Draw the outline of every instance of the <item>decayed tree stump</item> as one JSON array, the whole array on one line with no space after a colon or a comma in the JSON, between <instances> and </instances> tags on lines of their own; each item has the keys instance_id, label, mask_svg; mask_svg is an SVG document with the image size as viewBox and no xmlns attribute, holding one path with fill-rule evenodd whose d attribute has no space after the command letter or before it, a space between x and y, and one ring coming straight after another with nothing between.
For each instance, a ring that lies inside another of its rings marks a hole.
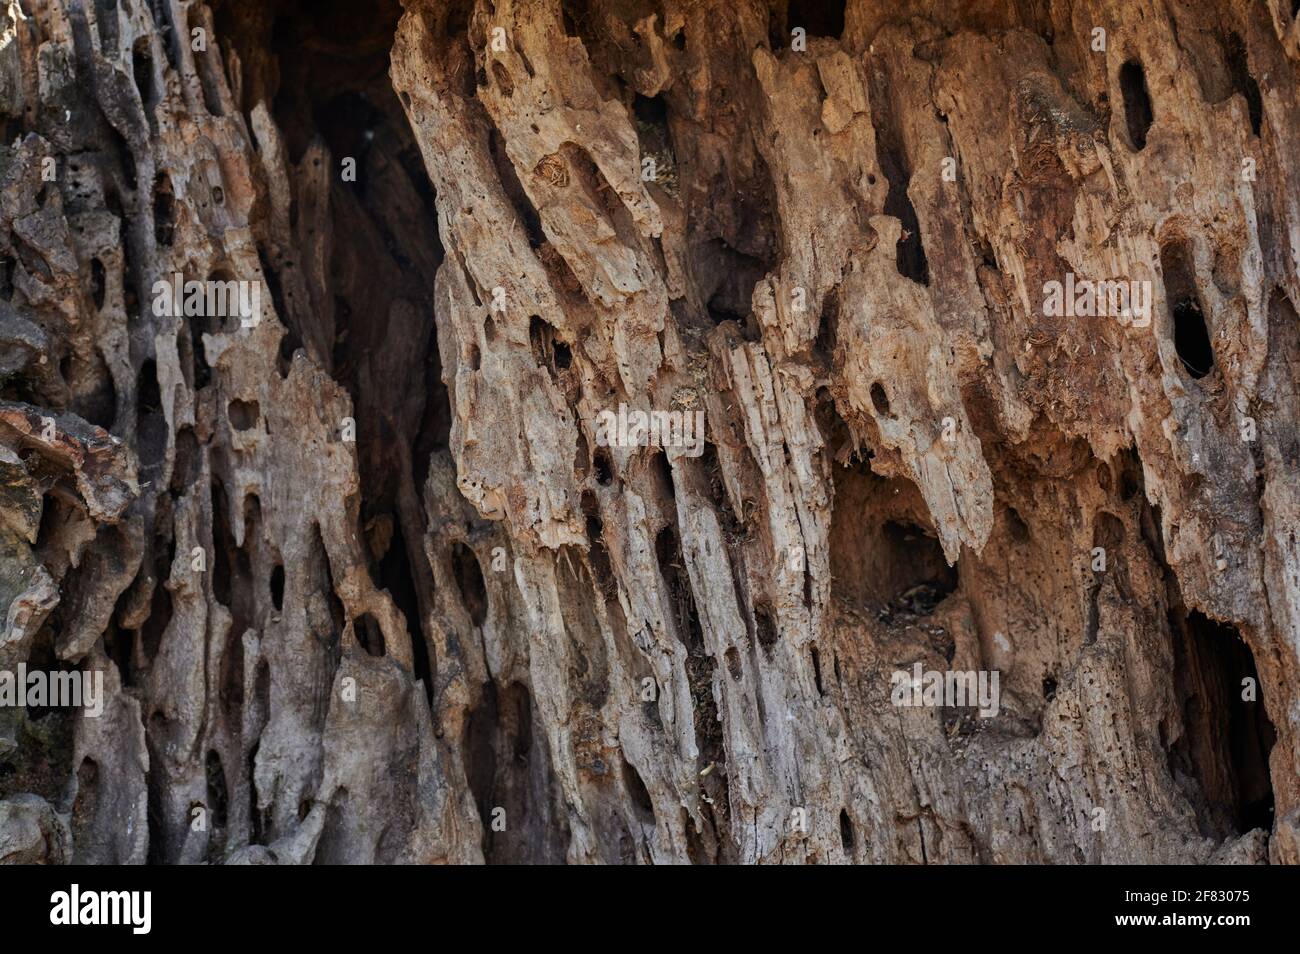
<instances>
[{"instance_id":1,"label":"decayed tree stump","mask_svg":"<svg viewBox=\"0 0 1300 954\"><path fill-rule=\"evenodd\" d=\"M378 0L7 0L0 27L0 669L103 673L103 711L0 704L0 860L63 862L1300 862L1300 135L1300 32L1290 2L768 0ZM910 686L953 671L997 679L995 706L960 705ZM627 432L640 413L704 431Z\"/></svg>"}]
</instances>

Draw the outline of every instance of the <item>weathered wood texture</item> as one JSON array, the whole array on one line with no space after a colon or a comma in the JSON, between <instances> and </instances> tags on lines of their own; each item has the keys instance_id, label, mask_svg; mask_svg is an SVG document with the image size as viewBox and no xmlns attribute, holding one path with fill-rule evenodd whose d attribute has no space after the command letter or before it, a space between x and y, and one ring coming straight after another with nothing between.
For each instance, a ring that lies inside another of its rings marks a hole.
<instances>
[{"instance_id":1,"label":"weathered wood texture","mask_svg":"<svg viewBox=\"0 0 1300 954\"><path fill-rule=\"evenodd\" d=\"M104 671L104 714L0 708L0 860L66 862L1300 862L1300 99L1300 32L1290 0L759 3L754 0L383 0L7 0L0 26L0 666ZM922 669L999 672L1000 712L892 705L892 673ZM1150 320L1050 315L1043 288L1066 277L1151 283ZM601 446L597 416L619 408L704 413L704 448ZM261 282L261 320L157 314L156 282Z\"/></svg>"}]
</instances>

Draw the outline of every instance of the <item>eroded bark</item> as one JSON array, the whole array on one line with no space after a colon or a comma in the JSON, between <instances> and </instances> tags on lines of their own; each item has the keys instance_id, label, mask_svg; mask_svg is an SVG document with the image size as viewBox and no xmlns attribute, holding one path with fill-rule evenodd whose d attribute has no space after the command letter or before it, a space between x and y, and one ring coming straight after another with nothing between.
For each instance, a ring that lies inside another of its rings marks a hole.
<instances>
[{"instance_id":1,"label":"eroded bark","mask_svg":"<svg viewBox=\"0 0 1300 954\"><path fill-rule=\"evenodd\" d=\"M66 862L1300 862L1300 546L1300 206L1300 30L1288 2L837 3L513 0L359 4L248 0L9 0L0 47L0 265L0 665L104 673L104 713L0 706L0 860ZM999 673L999 712L893 704L893 673L922 670ZM1067 277L1150 283L1150 318L1050 314L1045 288ZM607 446L597 422L618 408L704 415L700 446ZM156 309L158 281L253 282L264 292L256 319Z\"/></svg>"}]
</instances>

